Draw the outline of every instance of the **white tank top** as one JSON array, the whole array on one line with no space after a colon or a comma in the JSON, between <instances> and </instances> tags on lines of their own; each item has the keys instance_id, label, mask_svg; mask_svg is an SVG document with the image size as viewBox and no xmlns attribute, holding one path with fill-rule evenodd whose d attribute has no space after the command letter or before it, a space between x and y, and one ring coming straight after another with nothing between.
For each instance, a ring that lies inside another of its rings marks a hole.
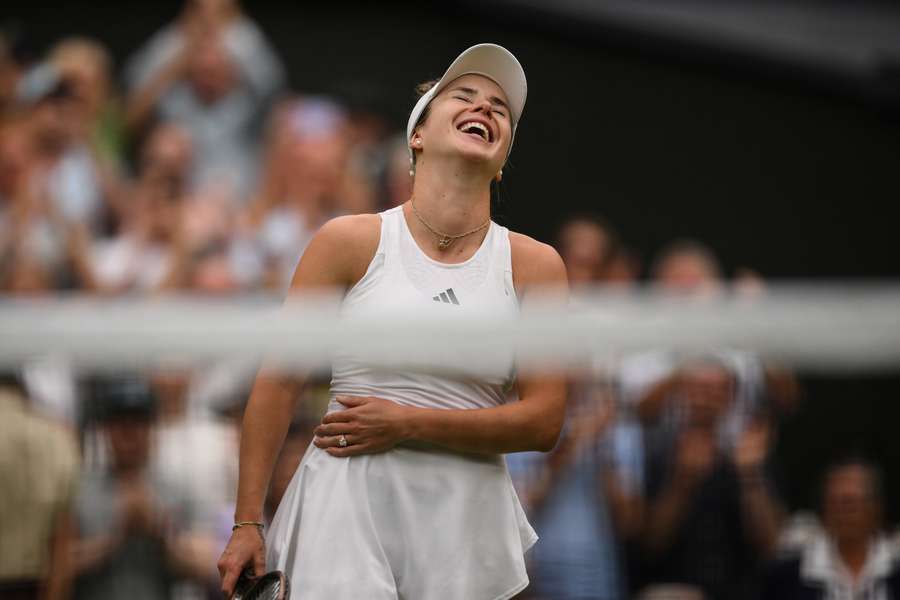
<instances>
[{"instance_id":1,"label":"white tank top","mask_svg":"<svg viewBox=\"0 0 900 600\"><path fill-rule=\"evenodd\" d=\"M507 229L492 222L481 245L472 257L462 263L446 264L431 259L418 246L409 229L401 206L381 213L381 236L376 252L364 276L345 296L341 310L343 316L355 318L388 314L422 314L449 321L469 316L513 319L519 309L512 276L510 243ZM454 409L486 408L506 403L514 374L512 353L500 351L492 361L479 360L475 365L461 356L443 356L432 364L421 364L422 369L401 370L378 368L355 358L349 350L334 355L331 396L376 396L411 406ZM391 340L385 339L384 352L390 352ZM424 340L438 345L440 340Z\"/></svg>"}]
</instances>

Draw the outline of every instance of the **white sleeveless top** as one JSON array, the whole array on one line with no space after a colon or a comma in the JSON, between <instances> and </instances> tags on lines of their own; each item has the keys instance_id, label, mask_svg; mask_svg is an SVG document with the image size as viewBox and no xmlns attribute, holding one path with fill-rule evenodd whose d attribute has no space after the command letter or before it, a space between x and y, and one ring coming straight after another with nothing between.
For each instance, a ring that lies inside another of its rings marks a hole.
<instances>
[{"instance_id":1,"label":"white sleeveless top","mask_svg":"<svg viewBox=\"0 0 900 600\"><path fill-rule=\"evenodd\" d=\"M378 247L365 275L347 294L342 305L342 315L354 318L388 314L421 315L449 321L471 317L512 318L519 310L512 277L511 252L507 229L492 222L481 245L472 257L462 263L448 264L433 260L420 249L409 230L401 206L381 213L381 236ZM402 372L374 367L354 358L350 352L338 353L333 360L332 396L379 396L403 404L421 407L465 409L497 406L505 402L514 376L512 354L500 351L492 360L467 361L465 356L441 356L440 361L416 365L419 369ZM384 340L386 353L390 351L390 340Z\"/></svg>"},{"instance_id":2,"label":"white sleeveless top","mask_svg":"<svg viewBox=\"0 0 900 600\"><path fill-rule=\"evenodd\" d=\"M537 539L516 496L503 456L460 453L422 444L402 444L386 452L337 459L311 444L284 494L267 536L267 568L284 570L291 578L295 596L308 600L364 598L368 600L500 600L511 598L529 584L523 554ZM470 259L460 264L443 264L428 258L414 242L400 207L381 213L381 240L365 275L346 295L341 309L347 318L365 318L388 310L431 311L450 319L485 310L512 317L518 309L512 278L508 231L492 222L482 245ZM334 359L331 395L375 396L411 406L453 409L473 409L497 406L508 400L505 391L513 377L511 355L503 353L494 361L473 366L449 356L439 362L439 373L420 371L401 372L374 368L346 351ZM332 400L328 411L343 410L343 406Z\"/></svg>"}]
</instances>

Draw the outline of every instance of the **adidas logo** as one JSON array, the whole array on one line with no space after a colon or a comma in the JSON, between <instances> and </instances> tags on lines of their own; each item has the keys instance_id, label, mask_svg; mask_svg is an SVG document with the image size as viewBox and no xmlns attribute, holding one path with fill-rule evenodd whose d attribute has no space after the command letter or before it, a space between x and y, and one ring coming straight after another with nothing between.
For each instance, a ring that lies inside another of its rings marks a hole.
<instances>
[{"instance_id":1,"label":"adidas logo","mask_svg":"<svg viewBox=\"0 0 900 600\"><path fill-rule=\"evenodd\" d=\"M447 289L447 290L433 297L433 300L437 302L451 303L455 305L460 305L460 303L454 292L451 287Z\"/></svg>"}]
</instances>

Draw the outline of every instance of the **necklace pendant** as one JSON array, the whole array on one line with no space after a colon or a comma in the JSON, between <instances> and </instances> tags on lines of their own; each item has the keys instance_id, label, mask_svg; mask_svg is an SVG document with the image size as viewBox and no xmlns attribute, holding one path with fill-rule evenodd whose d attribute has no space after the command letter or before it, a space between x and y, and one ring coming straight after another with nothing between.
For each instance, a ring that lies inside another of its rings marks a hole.
<instances>
[{"instance_id":1,"label":"necklace pendant","mask_svg":"<svg viewBox=\"0 0 900 600\"><path fill-rule=\"evenodd\" d=\"M448 236L444 236L438 239L438 249L442 250L446 249L451 243L454 240Z\"/></svg>"}]
</instances>

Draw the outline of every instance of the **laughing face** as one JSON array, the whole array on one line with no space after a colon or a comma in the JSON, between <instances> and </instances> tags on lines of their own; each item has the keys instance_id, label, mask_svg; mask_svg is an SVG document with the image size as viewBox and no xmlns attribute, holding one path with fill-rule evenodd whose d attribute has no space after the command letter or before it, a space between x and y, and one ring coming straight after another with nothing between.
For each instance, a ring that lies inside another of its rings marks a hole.
<instances>
[{"instance_id":1,"label":"laughing face","mask_svg":"<svg viewBox=\"0 0 900 600\"><path fill-rule=\"evenodd\" d=\"M418 126L411 142L413 149L424 153L418 157L445 155L459 156L484 164L486 172L492 175L499 171L505 161L511 139L512 122L507 97L499 85L484 76L469 74L460 77L450 83L431 101L427 120Z\"/></svg>"}]
</instances>

